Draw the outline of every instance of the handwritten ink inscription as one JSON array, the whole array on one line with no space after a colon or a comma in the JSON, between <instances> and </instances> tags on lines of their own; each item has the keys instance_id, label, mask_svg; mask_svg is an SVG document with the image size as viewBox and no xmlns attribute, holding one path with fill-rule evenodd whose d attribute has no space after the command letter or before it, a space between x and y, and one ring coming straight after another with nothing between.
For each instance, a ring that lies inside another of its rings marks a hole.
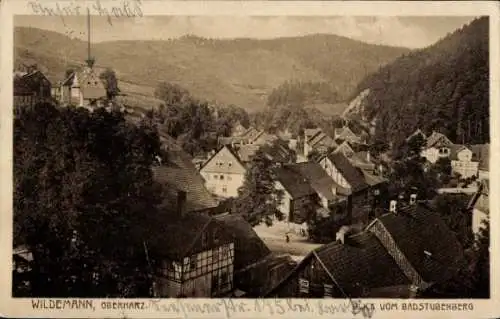
<instances>
[{"instance_id":1,"label":"handwritten ink inscription","mask_svg":"<svg viewBox=\"0 0 500 319\"><path fill-rule=\"evenodd\" d=\"M83 6L74 2L64 3L45 3L39 0L35 0L27 2L33 14L47 16L58 16L66 27L65 17L70 16L77 16L87 14L87 10L92 15L97 15L106 17L109 24L112 25L112 18L128 18L143 17L142 4L142 0L122 0L116 6L115 1L103 3L99 0L94 1L87 5ZM110 3L115 5L109 5Z\"/></svg>"}]
</instances>

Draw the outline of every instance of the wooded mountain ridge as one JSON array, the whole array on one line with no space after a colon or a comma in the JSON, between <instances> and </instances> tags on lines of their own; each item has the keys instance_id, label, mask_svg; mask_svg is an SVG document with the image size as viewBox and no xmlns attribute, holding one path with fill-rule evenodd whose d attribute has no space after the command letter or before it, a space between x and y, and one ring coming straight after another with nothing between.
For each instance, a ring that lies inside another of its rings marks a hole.
<instances>
[{"instance_id":1,"label":"wooded mountain ridge","mask_svg":"<svg viewBox=\"0 0 500 319\"><path fill-rule=\"evenodd\" d=\"M489 22L487 17L482 17L461 28L429 47L407 53L361 81L356 91L358 94L369 88L369 93L364 100L364 115L371 120L376 119L376 135L379 139L392 141L396 147L410 134L418 128L427 133L438 131L445 134L455 143L469 143L473 144L489 142Z\"/></svg>"},{"instance_id":2,"label":"wooded mountain ridge","mask_svg":"<svg viewBox=\"0 0 500 319\"><path fill-rule=\"evenodd\" d=\"M336 94L335 100L345 100L351 95L361 79L404 53L408 53L410 49L369 44L336 35L317 34L305 36L265 40L249 39L206 39L194 36L187 36L176 39L161 41L117 41L96 43L92 43L92 54L96 59L96 68L112 67L116 72L122 92L134 95L151 96L158 83L162 81L172 82L188 89L194 96L224 104L233 104L244 108L249 112L261 110L266 106L268 95L286 81L295 81L321 83L327 83L328 89ZM61 33L34 28L16 27L14 35L15 57L15 64L27 61L35 61L48 72L49 77L53 80L61 80L67 68L83 64L87 54L87 46L86 42L68 37Z\"/></svg>"}]
</instances>

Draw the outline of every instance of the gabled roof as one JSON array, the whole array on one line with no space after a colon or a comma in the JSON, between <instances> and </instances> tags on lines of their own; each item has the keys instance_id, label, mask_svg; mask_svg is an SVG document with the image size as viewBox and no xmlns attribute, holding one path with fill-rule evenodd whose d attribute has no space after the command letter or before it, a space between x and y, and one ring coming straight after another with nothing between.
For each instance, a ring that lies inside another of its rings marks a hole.
<instances>
[{"instance_id":1,"label":"gabled roof","mask_svg":"<svg viewBox=\"0 0 500 319\"><path fill-rule=\"evenodd\" d=\"M328 155L328 158L332 163L339 171L351 186L353 192L356 192L368 187L361 169L357 168L341 153L332 153Z\"/></svg>"},{"instance_id":2,"label":"gabled roof","mask_svg":"<svg viewBox=\"0 0 500 319\"><path fill-rule=\"evenodd\" d=\"M200 171L206 166L224 149L228 150L228 151L234 158L242 167L245 167L244 162L240 157L240 156L236 150L230 145L223 145L223 146L218 149L220 150L218 150L211 155L200 168Z\"/></svg>"},{"instance_id":3,"label":"gabled roof","mask_svg":"<svg viewBox=\"0 0 500 319\"><path fill-rule=\"evenodd\" d=\"M454 144L443 134L438 132L433 131L433 133L428 137L426 141L425 148L430 148L435 146L441 143L445 143L443 144L448 145Z\"/></svg>"},{"instance_id":4,"label":"gabled roof","mask_svg":"<svg viewBox=\"0 0 500 319\"><path fill-rule=\"evenodd\" d=\"M213 219L211 216L205 214L195 213L187 213L182 216L166 215L164 222L158 225L158 228L151 232L150 237L147 241L148 248L155 252L154 253L168 258L174 260L181 260L182 258L190 255L191 250L202 233Z\"/></svg>"},{"instance_id":5,"label":"gabled roof","mask_svg":"<svg viewBox=\"0 0 500 319\"><path fill-rule=\"evenodd\" d=\"M464 265L464 256L462 248L454 233L449 229L440 216L429 207L422 203L417 204L419 205L408 206L404 209L400 210L397 214L391 213L386 214L376 219L373 223L381 223L393 239L397 246L397 249L404 254L410 263L420 275L424 281L431 283L443 282L449 279L455 274L458 269Z\"/></svg>"},{"instance_id":6,"label":"gabled roof","mask_svg":"<svg viewBox=\"0 0 500 319\"><path fill-rule=\"evenodd\" d=\"M292 166L285 165L285 166L275 169L274 171L277 179L290 195L294 199L300 198L306 196L314 195L315 193L314 189L310 185L308 180L301 176L299 172Z\"/></svg>"},{"instance_id":7,"label":"gabled roof","mask_svg":"<svg viewBox=\"0 0 500 319\"><path fill-rule=\"evenodd\" d=\"M346 196L350 194L349 190L337 184L321 167L319 163L309 162L299 163L292 165L299 171L302 176L308 180L312 188L320 195L330 200L336 199L340 196ZM332 192L332 188L336 189L336 195Z\"/></svg>"},{"instance_id":8,"label":"gabled roof","mask_svg":"<svg viewBox=\"0 0 500 319\"><path fill-rule=\"evenodd\" d=\"M355 134L348 126L344 126L344 127L335 129L335 137L336 139L339 138L351 137L357 140L361 138Z\"/></svg>"},{"instance_id":9,"label":"gabled roof","mask_svg":"<svg viewBox=\"0 0 500 319\"><path fill-rule=\"evenodd\" d=\"M371 186L375 186L389 181L385 178L381 176L372 174L371 173L366 171L367 170L363 170L363 172L365 179L366 183Z\"/></svg>"},{"instance_id":10,"label":"gabled roof","mask_svg":"<svg viewBox=\"0 0 500 319\"><path fill-rule=\"evenodd\" d=\"M192 158L184 151L171 146L167 151L168 156L163 161L161 165L157 165L152 167L154 178L165 187L167 199L176 200L177 191L181 190L186 192L187 208L188 211L198 211L216 207L218 202L205 187L203 179L192 162Z\"/></svg>"},{"instance_id":11,"label":"gabled roof","mask_svg":"<svg viewBox=\"0 0 500 319\"><path fill-rule=\"evenodd\" d=\"M316 249L316 256L335 279L337 283L348 296L358 296L362 288L370 289L403 285L409 285L410 283L408 279L401 270L375 235L369 232L362 232L345 238L344 244L337 242L333 242ZM328 278L326 271L318 271L322 277Z\"/></svg>"},{"instance_id":12,"label":"gabled roof","mask_svg":"<svg viewBox=\"0 0 500 319\"><path fill-rule=\"evenodd\" d=\"M417 129L417 130L406 138L406 142L407 142L412 138L415 136L420 134L423 138L425 141L426 137L425 133L424 133L419 129Z\"/></svg>"},{"instance_id":13,"label":"gabled roof","mask_svg":"<svg viewBox=\"0 0 500 319\"><path fill-rule=\"evenodd\" d=\"M222 222L224 226L231 235L235 244L235 250L234 269L237 271L257 262L270 255L271 252L249 223L237 214L224 214L215 216L216 219Z\"/></svg>"}]
</instances>

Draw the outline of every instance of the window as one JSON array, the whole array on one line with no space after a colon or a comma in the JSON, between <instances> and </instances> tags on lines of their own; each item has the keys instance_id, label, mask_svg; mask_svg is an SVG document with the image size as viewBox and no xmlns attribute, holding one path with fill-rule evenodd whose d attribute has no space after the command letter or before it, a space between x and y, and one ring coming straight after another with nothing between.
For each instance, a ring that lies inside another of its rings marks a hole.
<instances>
[{"instance_id":1,"label":"window","mask_svg":"<svg viewBox=\"0 0 500 319\"><path fill-rule=\"evenodd\" d=\"M232 162L229 162L228 165L230 168L232 166Z\"/></svg>"},{"instance_id":2,"label":"window","mask_svg":"<svg viewBox=\"0 0 500 319\"><path fill-rule=\"evenodd\" d=\"M224 175L220 175L220 180L224 180Z\"/></svg>"},{"instance_id":3,"label":"window","mask_svg":"<svg viewBox=\"0 0 500 319\"><path fill-rule=\"evenodd\" d=\"M196 269L197 267L197 260L196 255L192 257L191 256L189 267L189 271L192 271Z\"/></svg>"},{"instance_id":4,"label":"window","mask_svg":"<svg viewBox=\"0 0 500 319\"><path fill-rule=\"evenodd\" d=\"M332 285L328 284L324 284L324 297L330 297L330 298L332 297L333 287Z\"/></svg>"},{"instance_id":5,"label":"window","mask_svg":"<svg viewBox=\"0 0 500 319\"><path fill-rule=\"evenodd\" d=\"M299 278L299 289L300 293L303 293L308 294L309 292L309 281L305 279L301 278Z\"/></svg>"},{"instance_id":6,"label":"window","mask_svg":"<svg viewBox=\"0 0 500 319\"><path fill-rule=\"evenodd\" d=\"M225 186L222 186L222 191L223 193L227 193L227 186L223 185Z\"/></svg>"},{"instance_id":7,"label":"window","mask_svg":"<svg viewBox=\"0 0 500 319\"><path fill-rule=\"evenodd\" d=\"M227 178L228 181L231 181L232 180L231 176L228 175Z\"/></svg>"},{"instance_id":8,"label":"window","mask_svg":"<svg viewBox=\"0 0 500 319\"><path fill-rule=\"evenodd\" d=\"M378 196L379 194L380 196L380 190L379 189L375 189L374 191L374 195Z\"/></svg>"},{"instance_id":9,"label":"window","mask_svg":"<svg viewBox=\"0 0 500 319\"><path fill-rule=\"evenodd\" d=\"M218 179L218 175L213 175L214 180L215 179Z\"/></svg>"}]
</instances>

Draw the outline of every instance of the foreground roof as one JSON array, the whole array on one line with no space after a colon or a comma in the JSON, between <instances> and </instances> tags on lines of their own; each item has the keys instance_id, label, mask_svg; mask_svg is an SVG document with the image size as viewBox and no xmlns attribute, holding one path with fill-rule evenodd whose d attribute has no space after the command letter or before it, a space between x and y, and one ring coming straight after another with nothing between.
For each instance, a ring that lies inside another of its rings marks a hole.
<instances>
[{"instance_id":1,"label":"foreground roof","mask_svg":"<svg viewBox=\"0 0 500 319\"><path fill-rule=\"evenodd\" d=\"M455 274L458 269L464 265L464 259L463 250L456 236L447 226L440 216L425 204L417 204L419 205L408 206L396 214L390 213L384 215L376 219L374 223L381 223L393 239L397 246L420 275L424 281L433 283L437 282L441 282L451 278Z\"/></svg>"},{"instance_id":2,"label":"foreground roof","mask_svg":"<svg viewBox=\"0 0 500 319\"><path fill-rule=\"evenodd\" d=\"M316 254L343 290L349 295L358 293L361 287L370 289L377 288L404 285L408 285L410 282L381 243L374 234L367 232L362 232L347 238L344 244L337 242L333 242L317 249Z\"/></svg>"}]
</instances>

